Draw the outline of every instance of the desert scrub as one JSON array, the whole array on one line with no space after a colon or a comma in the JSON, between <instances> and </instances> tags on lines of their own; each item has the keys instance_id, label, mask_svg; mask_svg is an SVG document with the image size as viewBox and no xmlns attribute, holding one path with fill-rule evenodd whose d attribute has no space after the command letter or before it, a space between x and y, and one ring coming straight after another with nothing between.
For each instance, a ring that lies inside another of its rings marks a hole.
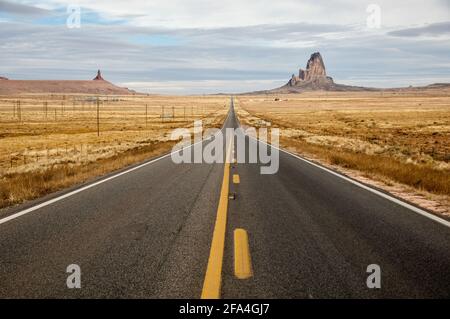
<instances>
[{"instance_id":1,"label":"desert scrub","mask_svg":"<svg viewBox=\"0 0 450 319\"><path fill-rule=\"evenodd\" d=\"M91 179L169 151L174 142L170 141L170 134L174 128L191 128L195 120L203 120L203 128L221 127L227 113L229 104L229 97L181 97L136 95L138 96L106 96L100 97L99 137L97 134L96 105L97 96L71 95L35 95L31 96L8 96L0 97L0 207L5 207L43 196L47 194ZM21 101L20 117L18 117L16 103L17 99Z\"/></svg>"}]
</instances>

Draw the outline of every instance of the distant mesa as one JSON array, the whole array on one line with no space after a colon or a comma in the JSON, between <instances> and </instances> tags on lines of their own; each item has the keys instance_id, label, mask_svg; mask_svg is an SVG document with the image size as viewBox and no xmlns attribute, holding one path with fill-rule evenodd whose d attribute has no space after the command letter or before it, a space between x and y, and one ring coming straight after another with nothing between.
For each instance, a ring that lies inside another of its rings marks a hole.
<instances>
[{"instance_id":1,"label":"distant mesa","mask_svg":"<svg viewBox=\"0 0 450 319\"><path fill-rule=\"evenodd\" d=\"M5 77L1 77L0 75L0 80L7 80L9 79Z\"/></svg>"},{"instance_id":2,"label":"distant mesa","mask_svg":"<svg viewBox=\"0 0 450 319\"><path fill-rule=\"evenodd\" d=\"M92 80L10 80L1 76L0 80L8 80L8 81L0 81L0 95L29 94L78 94L125 95L136 94L136 92L125 88L119 87L107 81L103 78L100 70L98 70L96 77Z\"/></svg>"}]
</instances>

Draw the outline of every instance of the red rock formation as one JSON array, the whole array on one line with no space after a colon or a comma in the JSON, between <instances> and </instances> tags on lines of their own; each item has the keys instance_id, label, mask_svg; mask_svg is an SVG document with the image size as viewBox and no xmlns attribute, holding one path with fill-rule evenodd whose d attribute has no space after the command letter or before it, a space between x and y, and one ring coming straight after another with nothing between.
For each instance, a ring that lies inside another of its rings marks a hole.
<instances>
[{"instance_id":1,"label":"red rock formation","mask_svg":"<svg viewBox=\"0 0 450 319\"><path fill-rule=\"evenodd\" d=\"M300 69L298 76L293 75L288 83L288 86L295 87L310 87L313 89L326 89L333 85L333 81L332 78L327 76L325 66L322 58L320 52L314 52L311 56L307 63L306 70Z\"/></svg>"},{"instance_id":2,"label":"red rock formation","mask_svg":"<svg viewBox=\"0 0 450 319\"><path fill-rule=\"evenodd\" d=\"M103 76L102 78L101 72L99 69L97 75L93 80L99 80L104 81Z\"/></svg>"},{"instance_id":3,"label":"red rock formation","mask_svg":"<svg viewBox=\"0 0 450 319\"><path fill-rule=\"evenodd\" d=\"M326 72L324 63L320 53L316 52L311 55L311 56L307 63L307 65L306 70L304 70L300 69L299 75L300 79L307 81L314 80L314 79L326 77Z\"/></svg>"},{"instance_id":4,"label":"red rock formation","mask_svg":"<svg viewBox=\"0 0 450 319\"><path fill-rule=\"evenodd\" d=\"M29 94L80 94L123 95L136 94L135 91L125 88L119 87L103 79L103 78L99 69L97 75L93 80L9 80L3 77L0 77L0 95Z\"/></svg>"},{"instance_id":5,"label":"red rock formation","mask_svg":"<svg viewBox=\"0 0 450 319\"><path fill-rule=\"evenodd\" d=\"M5 77L1 77L0 75L0 80L7 80L9 79Z\"/></svg>"}]
</instances>

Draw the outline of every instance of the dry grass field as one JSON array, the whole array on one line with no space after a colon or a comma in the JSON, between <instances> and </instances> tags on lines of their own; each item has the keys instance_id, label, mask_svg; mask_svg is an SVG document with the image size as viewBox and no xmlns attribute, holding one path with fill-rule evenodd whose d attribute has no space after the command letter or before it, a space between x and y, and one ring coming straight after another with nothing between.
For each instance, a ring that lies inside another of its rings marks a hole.
<instances>
[{"instance_id":1,"label":"dry grass field","mask_svg":"<svg viewBox=\"0 0 450 319\"><path fill-rule=\"evenodd\" d=\"M169 151L176 141L170 141L170 134L175 127L192 127L194 120L202 119L204 127L220 127L228 110L228 97L188 97L148 96L142 95L126 96L38 95L27 95L23 96L0 96L0 208L42 196L49 193ZM98 122L97 119L97 99L98 103Z\"/></svg>"},{"instance_id":2,"label":"dry grass field","mask_svg":"<svg viewBox=\"0 0 450 319\"><path fill-rule=\"evenodd\" d=\"M281 129L280 144L285 148L342 171L347 174L386 189L413 202L440 213L449 214L450 192L450 90L425 90L424 91L368 92L335 92L307 93L299 95L255 96L240 96L236 104L241 123L256 127L265 126L267 122Z\"/></svg>"}]
</instances>

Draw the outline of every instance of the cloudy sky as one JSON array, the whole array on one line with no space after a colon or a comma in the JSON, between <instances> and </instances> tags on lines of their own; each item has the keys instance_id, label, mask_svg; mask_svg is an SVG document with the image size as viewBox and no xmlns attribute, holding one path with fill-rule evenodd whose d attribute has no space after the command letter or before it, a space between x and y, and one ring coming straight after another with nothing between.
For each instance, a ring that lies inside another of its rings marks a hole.
<instances>
[{"instance_id":1,"label":"cloudy sky","mask_svg":"<svg viewBox=\"0 0 450 319\"><path fill-rule=\"evenodd\" d=\"M319 50L324 58L328 73L337 83L382 87L418 85L450 81L450 0L337 0L333 1L319 0L131 0L122 1L114 0L41 0L0 0L0 75L15 79L91 79L99 67L107 80L141 91L153 93L186 94L247 91L273 88L283 84L305 64L311 53ZM369 4L376 4L380 10L380 26L376 27L376 11L367 11ZM76 23L76 15L69 14L80 7L80 28L68 28Z\"/></svg>"}]
</instances>

